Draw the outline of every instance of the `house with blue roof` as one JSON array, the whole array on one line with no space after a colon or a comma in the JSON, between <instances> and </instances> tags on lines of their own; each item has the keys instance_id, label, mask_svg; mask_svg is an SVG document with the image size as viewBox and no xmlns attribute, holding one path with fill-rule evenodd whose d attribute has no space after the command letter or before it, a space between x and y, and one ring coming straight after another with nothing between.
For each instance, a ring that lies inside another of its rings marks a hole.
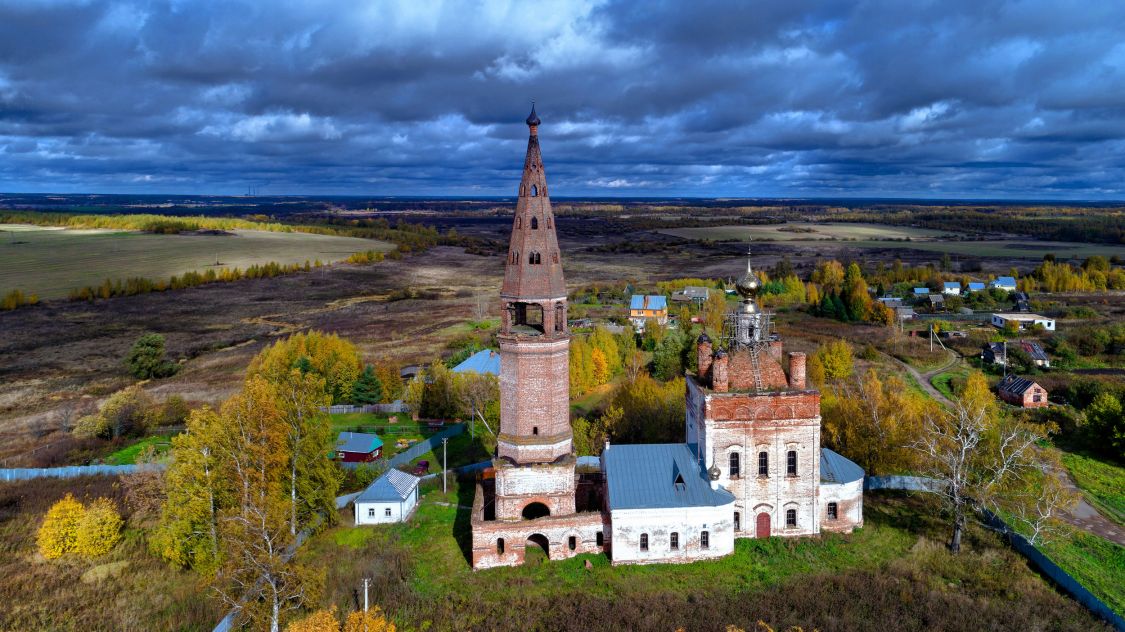
<instances>
[{"instance_id":1,"label":"house with blue roof","mask_svg":"<svg viewBox=\"0 0 1125 632\"><path fill-rule=\"evenodd\" d=\"M944 282L942 291L944 295L948 295L957 296L961 294L961 284L958 282Z\"/></svg>"},{"instance_id":2,"label":"house with blue roof","mask_svg":"<svg viewBox=\"0 0 1125 632\"><path fill-rule=\"evenodd\" d=\"M338 436L335 455L338 460L345 462L370 462L380 457L383 441L375 434L351 432L341 432Z\"/></svg>"},{"instance_id":3,"label":"house with blue roof","mask_svg":"<svg viewBox=\"0 0 1125 632\"><path fill-rule=\"evenodd\" d=\"M990 288L1000 289L1008 291L1015 291L1017 287L1016 279L1011 276L1000 276L988 284Z\"/></svg>"},{"instance_id":4,"label":"house with blue roof","mask_svg":"<svg viewBox=\"0 0 1125 632\"><path fill-rule=\"evenodd\" d=\"M982 282L969 282L967 288L967 292L973 292L984 291L986 288L986 284Z\"/></svg>"},{"instance_id":5,"label":"house with blue roof","mask_svg":"<svg viewBox=\"0 0 1125 632\"><path fill-rule=\"evenodd\" d=\"M410 517L418 503L420 477L392 468L380 477L354 499L354 516L356 525L402 522Z\"/></svg>"},{"instance_id":6,"label":"house with blue roof","mask_svg":"<svg viewBox=\"0 0 1125 632\"><path fill-rule=\"evenodd\" d=\"M930 291L928 287L914 287L913 290L913 295L917 298L925 297L929 295Z\"/></svg>"},{"instance_id":7,"label":"house with blue roof","mask_svg":"<svg viewBox=\"0 0 1125 632\"><path fill-rule=\"evenodd\" d=\"M630 303L630 311L629 318L638 332L643 331L647 322L654 321L661 325L666 325L668 321L668 308L666 296L661 295L632 295Z\"/></svg>"},{"instance_id":8,"label":"house with blue roof","mask_svg":"<svg viewBox=\"0 0 1125 632\"><path fill-rule=\"evenodd\" d=\"M500 356L497 350L486 349L476 352L451 370L456 373L470 373L500 375Z\"/></svg>"}]
</instances>

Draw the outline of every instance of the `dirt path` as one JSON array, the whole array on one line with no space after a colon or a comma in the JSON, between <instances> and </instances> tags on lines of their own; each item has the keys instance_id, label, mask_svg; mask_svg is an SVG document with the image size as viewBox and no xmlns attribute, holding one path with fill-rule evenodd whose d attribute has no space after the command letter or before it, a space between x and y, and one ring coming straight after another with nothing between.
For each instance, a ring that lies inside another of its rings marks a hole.
<instances>
[{"instance_id":1,"label":"dirt path","mask_svg":"<svg viewBox=\"0 0 1125 632\"><path fill-rule=\"evenodd\" d=\"M938 401L948 406L952 406L953 402L932 385L931 378L956 366L963 362L963 358L955 352L951 350L947 350L950 356L950 361L938 368L923 373L905 362L893 356L888 355L892 360L900 365L908 371L920 385L925 392Z\"/></svg>"},{"instance_id":2,"label":"dirt path","mask_svg":"<svg viewBox=\"0 0 1125 632\"><path fill-rule=\"evenodd\" d=\"M1063 515L1066 522L1077 528L1115 543L1121 546L1125 546L1125 527L1120 526L1108 519L1086 501L1080 490L1064 469L1056 473L1063 485L1079 497L1079 501L1071 511Z\"/></svg>"}]
</instances>

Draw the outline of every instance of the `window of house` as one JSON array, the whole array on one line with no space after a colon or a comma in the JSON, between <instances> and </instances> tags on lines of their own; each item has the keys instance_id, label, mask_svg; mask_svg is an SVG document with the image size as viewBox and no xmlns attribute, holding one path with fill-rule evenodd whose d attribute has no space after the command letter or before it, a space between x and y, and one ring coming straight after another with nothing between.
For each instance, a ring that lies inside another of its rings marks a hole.
<instances>
[{"instance_id":1,"label":"window of house","mask_svg":"<svg viewBox=\"0 0 1125 632\"><path fill-rule=\"evenodd\" d=\"M504 538L498 538L496 546L498 554L503 554L505 550L505 543Z\"/></svg>"},{"instance_id":2,"label":"window of house","mask_svg":"<svg viewBox=\"0 0 1125 632\"><path fill-rule=\"evenodd\" d=\"M827 516L829 520L836 520L838 513L838 506L836 502L830 502L827 506Z\"/></svg>"},{"instance_id":3,"label":"window of house","mask_svg":"<svg viewBox=\"0 0 1125 632\"><path fill-rule=\"evenodd\" d=\"M741 525L740 512L736 511L734 514L734 531L741 531Z\"/></svg>"},{"instance_id":4,"label":"window of house","mask_svg":"<svg viewBox=\"0 0 1125 632\"><path fill-rule=\"evenodd\" d=\"M787 528L793 528L797 527L797 518L795 509L787 509L786 512L786 524Z\"/></svg>"},{"instance_id":5,"label":"window of house","mask_svg":"<svg viewBox=\"0 0 1125 632\"><path fill-rule=\"evenodd\" d=\"M604 542L604 536L602 531L598 531L596 534L596 545L600 547L601 546L603 546Z\"/></svg>"},{"instance_id":6,"label":"window of house","mask_svg":"<svg viewBox=\"0 0 1125 632\"><path fill-rule=\"evenodd\" d=\"M790 476L797 476L797 453L794 449L787 452L787 474Z\"/></svg>"},{"instance_id":7,"label":"window of house","mask_svg":"<svg viewBox=\"0 0 1125 632\"><path fill-rule=\"evenodd\" d=\"M368 509L368 517L375 517L375 507L374 509L373 507Z\"/></svg>"},{"instance_id":8,"label":"window of house","mask_svg":"<svg viewBox=\"0 0 1125 632\"><path fill-rule=\"evenodd\" d=\"M649 541L647 532L640 535L640 551L648 551L649 547Z\"/></svg>"},{"instance_id":9,"label":"window of house","mask_svg":"<svg viewBox=\"0 0 1125 632\"><path fill-rule=\"evenodd\" d=\"M678 550L679 544L678 532L672 532L670 536L670 548L673 550Z\"/></svg>"},{"instance_id":10,"label":"window of house","mask_svg":"<svg viewBox=\"0 0 1125 632\"><path fill-rule=\"evenodd\" d=\"M568 547L570 551L576 551L576 536L570 536L568 539Z\"/></svg>"},{"instance_id":11,"label":"window of house","mask_svg":"<svg viewBox=\"0 0 1125 632\"><path fill-rule=\"evenodd\" d=\"M768 452L762 450L758 455L758 475L764 477L768 476L769 464Z\"/></svg>"},{"instance_id":12,"label":"window of house","mask_svg":"<svg viewBox=\"0 0 1125 632\"><path fill-rule=\"evenodd\" d=\"M730 478L734 479L740 477L740 456L738 452L734 452L729 455Z\"/></svg>"},{"instance_id":13,"label":"window of house","mask_svg":"<svg viewBox=\"0 0 1125 632\"><path fill-rule=\"evenodd\" d=\"M700 540L702 549L709 549L709 532L705 530L701 532L701 538Z\"/></svg>"},{"instance_id":14,"label":"window of house","mask_svg":"<svg viewBox=\"0 0 1125 632\"><path fill-rule=\"evenodd\" d=\"M389 508L385 508L385 517L391 517L392 513L392 512L391 508L387 507Z\"/></svg>"}]
</instances>

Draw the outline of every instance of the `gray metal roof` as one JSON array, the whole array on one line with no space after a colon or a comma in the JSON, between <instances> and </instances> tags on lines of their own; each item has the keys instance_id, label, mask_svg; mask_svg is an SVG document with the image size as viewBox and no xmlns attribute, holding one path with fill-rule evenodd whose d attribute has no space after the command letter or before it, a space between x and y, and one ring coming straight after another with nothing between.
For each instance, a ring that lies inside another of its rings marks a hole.
<instances>
[{"instance_id":1,"label":"gray metal roof","mask_svg":"<svg viewBox=\"0 0 1125 632\"><path fill-rule=\"evenodd\" d=\"M375 434L348 432L341 432L338 437L336 444L337 451L345 452L369 454L383 445L383 441Z\"/></svg>"},{"instance_id":2,"label":"gray metal roof","mask_svg":"<svg viewBox=\"0 0 1125 632\"><path fill-rule=\"evenodd\" d=\"M829 484L844 484L862 480L865 474L863 469L848 459L828 448L822 448L820 460L821 482Z\"/></svg>"},{"instance_id":3,"label":"gray metal roof","mask_svg":"<svg viewBox=\"0 0 1125 632\"><path fill-rule=\"evenodd\" d=\"M707 477L687 444L642 444L638 445L610 445L602 454L606 475L610 509L639 509L720 506L734 502L734 495L723 489L713 490Z\"/></svg>"},{"instance_id":4,"label":"gray metal roof","mask_svg":"<svg viewBox=\"0 0 1125 632\"><path fill-rule=\"evenodd\" d=\"M418 485L421 479L415 476L397 469L392 468L374 482L356 498L356 502L377 502L382 501L397 502L406 500Z\"/></svg>"},{"instance_id":5,"label":"gray metal roof","mask_svg":"<svg viewBox=\"0 0 1125 632\"><path fill-rule=\"evenodd\" d=\"M1038 386L1035 382L1029 379L1017 376L1013 374L1007 376L1000 381L997 387L998 391L1006 392L1021 396L1027 391L1034 386Z\"/></svg>"}]
</instances>

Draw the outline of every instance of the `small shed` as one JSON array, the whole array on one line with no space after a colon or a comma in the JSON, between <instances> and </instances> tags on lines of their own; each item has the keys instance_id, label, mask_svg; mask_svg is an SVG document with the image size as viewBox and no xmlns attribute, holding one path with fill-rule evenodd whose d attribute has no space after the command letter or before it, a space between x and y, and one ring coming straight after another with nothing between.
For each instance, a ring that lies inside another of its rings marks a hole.
<instances>
[{"instance_id":1,"label":"small shed","mask_svg":"<svg viewBox=\"0 0 1125 632\"><path fill-rule=\"evenodd\" d=\"M383 444L382 440L374 434L351 432L340 432L336 444L336 458L344 462L370 462L380 457Z\"/></svg>"},{"instance_id":2,"label":"small shed","mask_svg":"<svg viewBox=\"0 0 1125 632\"><path fill-rule=\"evenodd\" d=\"M409 518L418 504L420 478L397 469L390 469L361 493L354 501L355 525L401 522Z\"/></svg>"},{"instance_id":3,"label":"small shed","mask_svg":"<svg viewBox=\"0 0 1125 632\"><path fill-rule=\"evenodd\" d=\"M1013 375L1008 375L998 384L998 395L1004 401L1015 406L1026 408L1046 407L1048 403L1048 394L1045 389L1030 379Z\"/></svg>"}]
</instances>

